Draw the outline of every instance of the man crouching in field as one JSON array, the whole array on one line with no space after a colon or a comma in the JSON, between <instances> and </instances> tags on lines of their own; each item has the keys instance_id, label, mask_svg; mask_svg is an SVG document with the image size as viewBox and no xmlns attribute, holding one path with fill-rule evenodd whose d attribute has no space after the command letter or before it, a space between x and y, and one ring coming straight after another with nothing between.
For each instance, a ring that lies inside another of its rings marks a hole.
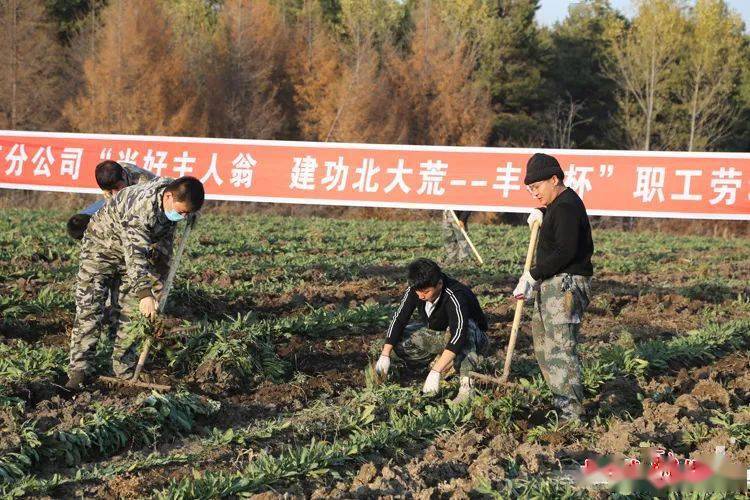
<instances>
[{"instance_id":1,"label":"man crouching in field","mask_svg":"<svg viewBox=\"0 0 750 500\"><path fill-rule=\"evenodd\" d=\"M80 241L91 218L103 205L120 191L126 187L146 182L155 178L154 174L131 163L121 163L107 160L98 164L95 169L95 177L97 184L102 191L104 199L94 202L76 214L70 217L67 224L67 230L70 237Z\"/></svg>"},{"instance_id":2,"label":"man crouching in field","mask_svg":"<svg viewBox=\"0 0 750 500\"><path fill-rule=\"evenodd\" d=\"M201 208L204 200L204 188L200 181L192 177L183 177L179 179L159 178L123 189L94 215L84 234L80 252L80 263L75 291L76 313L71 340L68 389L79 389L93 370L93 356L95 352L105 303L109 292L109 283L114 279L122 278L123 313L117 331L112 359L114 375L124 379L131 375L137 358L134 346L130 345L124 326L138 309L146 317L155 318L157 305L169 269L176 223Z\"/></svg>"},{"instance_id":3,"label":"man crouching in field","mask_svg":"<svg viewBox=\"0 0 750 500\"><path fill-rule=\"evenodd\" d=\"M440 353L439 359L432 367L423 386L423 393L433 395L438 392L441 375L452 366L460 373L460 390L453 403L466 402L472 396L473 384L468 373L477 369L479 356L487 344L487 321L476 297L470 288L443 273L438 265L432 260L421 258L408 265L408 286L390 325L385 343L375 369L378 375L386 377L390 366L391 356L403 360L410 369L426 367ZM409 323L415 308L419 317L417 322Z\"/></svg>"},{"instance_id":4,"label":"man crouching in field","mask_svg":"<svg viewBox=\"0 0 750 500\"><path fill-rule=\"evenodd\" d=\"M594 250L590 225L584 204L577 194L563 184L564 174L557 160L549 155L539 153L532 156L528 163L524 182L532 195L545 209L545 213L535 208L527 220L531 226L536 219L541 222L535 265L521 277L513 294L516 299L535 299L532 321L532 335L535 354L544 378L555 397L555 404L564 419L579 419L583 411L582 403L584 399L580 360L576 351L581 320L590 300L593 269L591 258Z\"/></svg>"}]
</instances>

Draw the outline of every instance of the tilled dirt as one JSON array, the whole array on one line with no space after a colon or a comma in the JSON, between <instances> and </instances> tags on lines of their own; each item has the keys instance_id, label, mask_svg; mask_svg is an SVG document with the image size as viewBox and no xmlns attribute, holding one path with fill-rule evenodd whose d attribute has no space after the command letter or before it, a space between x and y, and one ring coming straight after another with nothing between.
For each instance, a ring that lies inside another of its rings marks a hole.
<instances>
[{"instance_id":1,"label":"tilled dirt","mask_svg":"<svg viewBox=\"0 0 750 500\"><path fill-rule=\"evenodd\" d=\"M750 418L738 408L750 404L750 355L734 351L700 366L672 367L662 372L649 372L644 379L620 375L606 382L585 403L591 419L583 428L552 428L531 439L528 432L548 422L551 405L538 405L531 414L518 415L510 430L494 422L466 427L425 442L413 443L398 453L364 454L357 463L336 469L338 476L288 482L256 498L299 497L322 498L476 498L482 480L496 483L514 473L524 477L548 475L563 468L577 466L587 457L606 455L634 456L641 446L661 446L685 457L700 453L712 454L717 446L725 446L728 458L750 465L750 449L712 421L717 414L731 414L737 423ZM297 412L320 400L331 400L347 389L365 386L363 369L371 358L373 344L382 338L384 332L371 329L365 334L349 335L344 331L315 338L296 336L277 342L276 352L292 366L292 374L282 384L265 381L246 387L239 380L206 365L184 380L176 380L165 365L151 366L153 374L173 382L185 382L190 390L221 401L220 414L201 420L187 436L171 436L153 447L161 453L198 453L210 429L236 429L286 413ZM695 291L682 295L678 288L691 282L691 274L675 274L661 281L656 274L648 279L603 272L595 282L595 297L584 321L581 344L605 346L621 340L626 332L635 346L651 340L668 340L696 327L696 317L708 308L734 299ZM335 283L335 270L311 267L303 277L308 282L292 292L241 297L226 301L219 295L204 294L200 298L200 312L176 306L174 313L187 319L207 314L211 318L252 310L262 318L301 313L316 308L352 307L366 303L393 304L401 294L402 270L387 266L370 266L360 270L361 280ZM36 420L38 430L73 427L97 405L124 407L141 391L101 387L75 395L61 388L62 379L22 384L11 392L27 403L21 419L6 410L0 411L0 450L10 450L19 443L14 428L19 420ZM193 470L239 471L249 456L238 457L236 449L229 446L212 449L199 463L173 464L124 473L102 480L54 489L55 497L146 497L172 480L191 476ZM48 345L66 346L71 315L22 318L20 329L0 321L0 340L19 338ZM489 366L499 371L513 318L513 300L494 300L485 312L491 320ZM238 277L219 270L207 270L192 278L194 284L206 284L218 290L234 286ZM483 296L506 297L513 285L508 279L488 279L480 285ZM522 324L515 359L533 363L529 324ZM127 460L127 453L153 451L148 449L127 449L116 456L88 463L104 467ZM685 431L704 424L708 432L690 441ZM26 293L38 292L40 283L25 282L18 286ZM419 385L422 378L413 375L402 378L401 383ZM734 265L732 272L750 279L750 273ZM49 471L73 473L73 469L52 466ZM268 271L283 276L283 268ZM487 398L497 397L486 387Z\"/></svg>"},{"instance_id":2,"label":"tilled dirt","mask_svg":"<svg viewBox=\"0 0 750 500\"><path fill-rule=\"evenodd\" d=\"M306 484L298 492L316 498L371 498L377 496L412 496L416 498L467 498L476 486L478 478L501 480L510 461L517 461L527 474L537 474L560 468L561 462L591 454L628 454L645 441L674 449L683 449L682 432L689 423L708 422L712 410L729 410L733 399L746 402L750 391L746 356L737 352L711 364L652 379L654 391L670 386L676 394L671 403L637 397L645 390L632 378L618 378L605 384L590 404L592 408L606 409L615 416L608 428L597 428L598 437L587 445L572 441L570 435L550 433L539 442L528 442L516 433L496 435L488 429L455 433L436 439L434 443L410 449L405 454L409 459L386 457L361 465L352 477L324 487ZM284 411L298 411L322 395L334 396L345 388L361 386L364 382L362 368L368 358L368 346L380 336L374 333L363 337L310 340L294 338L279 347L279 353L294 363L296 370L306 375L297 381L280 384L264 382L248 394L218 395L223 403L221 417L205 423L222 428L242 426ZM80 394L73 398L54 395L37 403L27 416L38 420L39 429L74 425L83 413L90 411L92 404L124 405L130 397L107 391ZM62 491L107 496L142 495L186 474L191 466L177 465L117 476L101 483ZM729 445L727 432L713 429L709 438L689 451L713 451L716 446L727 446L728 456L747 460L747 447ZM501 328L496 328L499 345L504 335ZM625 411L631 415L632 421L619 418ZM3 449L14 443L6 436Z\"/></svg>"}]
</instances>

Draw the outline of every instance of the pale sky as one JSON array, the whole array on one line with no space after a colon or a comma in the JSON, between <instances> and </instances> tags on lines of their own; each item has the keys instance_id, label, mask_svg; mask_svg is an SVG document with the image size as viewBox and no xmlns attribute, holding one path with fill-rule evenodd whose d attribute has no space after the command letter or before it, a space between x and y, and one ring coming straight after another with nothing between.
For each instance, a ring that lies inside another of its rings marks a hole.
<instances>
[{"instance_id":1,"label":"pale sky","mask_svg":"<svg viewBox=\"0 0 750 500\"><path fill-rule=\"evenodd\" d=\"M577 0L541 0L539 9L537 12L537 20L544 25L552 25L554 22L563 20L567 15L569 5L577 2ZM730 7L740 13L746 25L746 32L750 31L750 0L726 0ZM610 0L610 4L628 17L632 15L631 0Z\"/></svg>"}]
</instances>

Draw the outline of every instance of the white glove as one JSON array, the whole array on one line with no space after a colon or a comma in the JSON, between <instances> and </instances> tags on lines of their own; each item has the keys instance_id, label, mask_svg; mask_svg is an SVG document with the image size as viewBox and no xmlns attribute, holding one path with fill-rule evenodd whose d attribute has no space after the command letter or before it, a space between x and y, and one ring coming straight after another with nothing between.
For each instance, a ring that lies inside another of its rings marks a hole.
<instances>
[{"instance_id":1,"label":"white glove","mask_svg":"<svg viewBox=\"0 0 750 500\"><path fill-rule=\"evenodd\" d=\"M388 373L390 365L390 360L389 356L381 355L380 356L375 366L375 372L380 376L385 377Z\"/></svg>"},{"instance_id":2,"label":"white glove","mask_svg":"<svg viewBox=\"0 0 750 500\"><path fill-rule=\"evenodd\" d=\"M438 393L441 376L440 372L431 369L426 379L422 390L423 394L430 396Z\"/></svg>"},{"instance_id":3,"label":"white glove","mask_svg":"<svg viewBox=\"0 0 750 500\"><path fill-rule=\"evenodd\" d=\"M534 222L538 221L540 226L541 226L543 219L544 215L541 210L537 209L532 209L527 219L527 223L530 229L533 227Z\"/></svg>"},{"instance_id":4,"label":"white glove","mask_svg":"<svg viewBox=\"0 0 750 500\"><path fill-rule=\"evenodd\" d=\"M525 271L521 277L516 287L513 292L513 296L517 299L530 300L533 296L533 291L538 288L538 284L536 280L534 280L529 271Z\"/></svg>"}]
</instances>

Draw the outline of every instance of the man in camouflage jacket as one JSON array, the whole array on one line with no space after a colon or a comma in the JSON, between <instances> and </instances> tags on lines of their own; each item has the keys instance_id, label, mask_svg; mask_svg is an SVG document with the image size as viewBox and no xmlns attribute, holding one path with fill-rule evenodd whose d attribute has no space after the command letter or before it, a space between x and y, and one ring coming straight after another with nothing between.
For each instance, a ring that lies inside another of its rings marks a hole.
<instances>
[{"instance_id":1,"label":"man in camouflage jacket","mask_svg":"<svg viewBox=\"0 0 750 500\"><path fill-rule=\"evenodd\" d=\"M204 191L201 182L191 176L178 179L158 178L121 190L94 215L82 240L75 295L76 315L71 341L68 388L78 389L93 372L93 356L96 349L103 312L112 279L122 277L121 291L123 309L116 335L113 356L113 370L116 376L126 378L131 375L137 356L137 348L128 338L126 325L137 311L150 318L155 318L158 300L169 268L176 222L200 209L204 199Z\"/></svg>"},{"instance_id":2,"label":"man in camouflage jacket","mask_svg":"<svg viewBox=\"0 0 750 500\"><path fill-rule=\"evenodd\" d=\"M471 247L457 225L450 210L444 210L442 224L444 239L445 262L446 266L456 262L472 259ZM468 220L472 213L469 211L455 211L456 216L461 226L468 235Z\"/></svg>"},{"instance_id":3,"label":"man in camouflage jacket","mask_svg":"<svg viewBox=\"0 0 750 500\"><path fill-rule=\"evenodd\" d=\"M535 353L545 380L555 396L554 402L563 419L579 419L583 412L584 393L582 384L581 363L576 350L582 317L590 301L593 270L591 259L594 250L590 225L584 204L577 194L563 184L564 173L555 157L544 154L534 154L529 161L524 181L532 195L546 211L534 209L527 220L531 227L535 221L541 222L535 265L521 277L513 295L518 299L535 299L532 321L532 336Z\"/></svg>"},{"instance_id":4,"label":"man in camouflage jacket","mask_svg":"<svg viewBox=\"0 0 750 500\"><path fill-rule=\"evenodd\" d=\"M129 186L146 182L157 177L154 174L131 163L119 163L107 160L98 164L95 170L96 181L103 193L103 198L87 206L69 219L67 225L67 231L70 237L81 240L92 217L109 200L122 189ZM110 338L115 338L119 317L121 313L120 279L116 276L109 285L109 305L106 309L104 323L109 324Z\"/></svg>"}]
</instances>

